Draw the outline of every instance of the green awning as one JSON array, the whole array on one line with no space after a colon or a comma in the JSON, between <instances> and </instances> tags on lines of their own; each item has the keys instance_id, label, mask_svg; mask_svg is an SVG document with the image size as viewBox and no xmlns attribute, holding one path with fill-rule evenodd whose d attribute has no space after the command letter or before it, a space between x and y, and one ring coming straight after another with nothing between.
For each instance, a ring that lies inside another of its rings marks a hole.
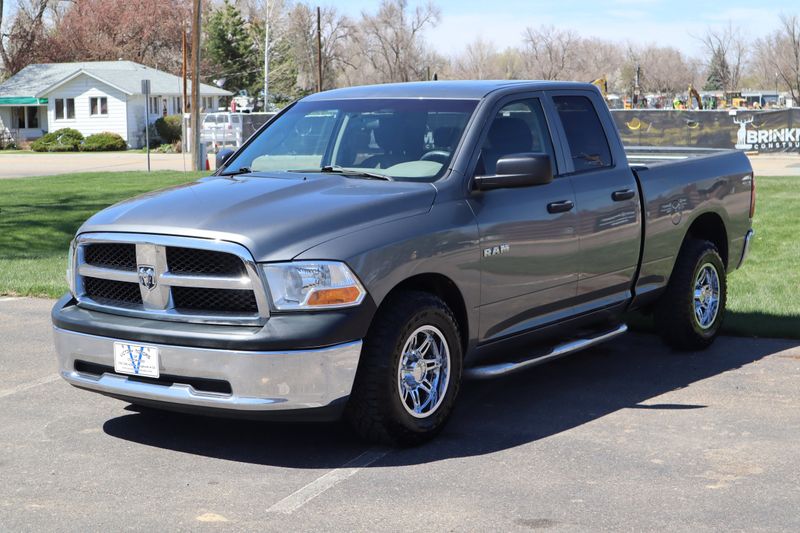
<instances>
[{"instance_id":1,"label":"green awning","mask_svg":"<svg viewBox=\"0 0 800 533\"><path fill-rule=\"evenodd\" d=\"M0 105L45 105L49 102L47 98L23 97L0 97Z\"/></svg>"}]
</instances>

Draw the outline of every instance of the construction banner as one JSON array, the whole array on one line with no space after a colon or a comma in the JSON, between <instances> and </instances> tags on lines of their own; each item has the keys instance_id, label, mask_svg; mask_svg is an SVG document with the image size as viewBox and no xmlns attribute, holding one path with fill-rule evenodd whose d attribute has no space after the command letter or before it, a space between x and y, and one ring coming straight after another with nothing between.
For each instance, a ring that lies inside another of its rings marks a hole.
<instances>
[{"instance_id":1,"label":"construction banner","mask_svg":"<svg viewBox=\"0 0 800 533\"><path fill-rule=\"evenodd\" d=\"M800 152L800 108L776 110L713 110L705 111L671 110L612 110L612 114L625 146L668 146L710 148L726 148L757 152Z\"/></svg>"}]
</instances>

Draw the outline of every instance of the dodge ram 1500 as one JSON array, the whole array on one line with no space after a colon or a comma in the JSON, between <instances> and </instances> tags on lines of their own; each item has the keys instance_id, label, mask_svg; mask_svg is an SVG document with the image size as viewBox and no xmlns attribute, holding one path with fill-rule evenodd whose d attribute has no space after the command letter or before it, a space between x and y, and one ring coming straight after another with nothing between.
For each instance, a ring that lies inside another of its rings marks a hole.
<instances>
[{"instance_id":1,"label":"dodge ram 1500","mask_svg":"<svg viewBox=\"0 0 800 533\"><path fill-rule=\"evenodd\" d=\"M406 446L428 440L443 427L455 404L462 377L499 377L619 336L626 330L622 314L637 309L653 313L656 327L668 343L681 350L706 348L719 332L726 305L726 274L743 263L751 240L756 183L747 157L736 151L687 151L666 161L659 153L624 149L600 92L590 84L528 81L455 81L356 87L316 93L285 108L235 152L219 153L220 170L206 179L121 202L94 215L79 229L69 251L69 290L52 311L61 375L72 385L142 405L211 414L299 419L324 419L344 415L362 437Z\"/></svg>"}]
</instances>

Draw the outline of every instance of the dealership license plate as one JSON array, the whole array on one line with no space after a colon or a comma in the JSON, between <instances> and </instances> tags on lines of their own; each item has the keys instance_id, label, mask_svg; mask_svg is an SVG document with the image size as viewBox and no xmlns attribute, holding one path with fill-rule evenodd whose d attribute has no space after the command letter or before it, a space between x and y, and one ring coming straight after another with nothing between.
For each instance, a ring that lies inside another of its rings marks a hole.
<instances>
[{"instance_id":1,"label":"dealership license plate","mask_svg":"<svg viewBox=\"0 0 800 533\"><path fill-rule=\"evenodd\" d=\"M159 378L159 353L157 347L118 342L114 342L114 366L115 372L125 374L156 378Z\"/></svg>"}]
</instances>

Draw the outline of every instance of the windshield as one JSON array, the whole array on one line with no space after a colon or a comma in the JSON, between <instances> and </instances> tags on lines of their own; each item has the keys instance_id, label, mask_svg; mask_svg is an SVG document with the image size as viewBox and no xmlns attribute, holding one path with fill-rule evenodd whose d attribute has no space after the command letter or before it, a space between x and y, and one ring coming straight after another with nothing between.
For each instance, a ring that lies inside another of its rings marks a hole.
<instances>
[{"instance_id":1,"label":"windshield","mask_svg":"<svg viewBox=\"0 0 800 533\"><path fill-rule=\"evenodd\" d=\"M455 148L477 103L472 100L408 99L366 99L299 102L278 118L225 167L224 174L246 171L319 171L332 167L356 174L360 171L383 175L399 180L433 181L443 175L449 166Z\"/></svg>"}]
</instances>

